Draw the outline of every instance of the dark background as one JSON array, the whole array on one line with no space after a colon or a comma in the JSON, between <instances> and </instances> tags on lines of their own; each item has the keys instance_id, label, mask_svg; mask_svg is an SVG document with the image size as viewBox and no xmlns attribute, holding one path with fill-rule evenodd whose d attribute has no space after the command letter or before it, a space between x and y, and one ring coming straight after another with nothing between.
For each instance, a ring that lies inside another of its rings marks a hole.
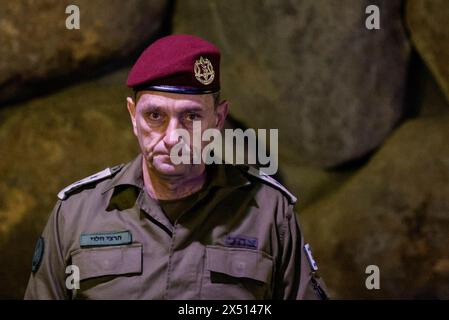
<instances>
[{"instance_id":1,"label":"dark background","mask_svg":"<svg viewBox=\"0 0 449 320\"><path fill-rule=\"evenodd\" d=\"M311 244L322 275L334 298L398 299L449 298L449 26L449 2L442 0L290 0L169 1L165 0L90 0L0 1L0 299L21 299L29 276L34 245L47 220L59 190L71 183L106 167L131 160L138 152L126 110L125 99L130 92L124 84L129 69L142 50L156 38L172 33L193 33L216 43L222 50L222 96L231 102L230 126L279 129L280 178L300 199L297 207L306 240ZM65 7L74 3L80 7L81 29L67 31ZM372 3L380 8L380 30L367 30L365 8ZM380 269L380 290L368 290L365 286L367 265L377 265Z\"/></svg>"}]
</instances>

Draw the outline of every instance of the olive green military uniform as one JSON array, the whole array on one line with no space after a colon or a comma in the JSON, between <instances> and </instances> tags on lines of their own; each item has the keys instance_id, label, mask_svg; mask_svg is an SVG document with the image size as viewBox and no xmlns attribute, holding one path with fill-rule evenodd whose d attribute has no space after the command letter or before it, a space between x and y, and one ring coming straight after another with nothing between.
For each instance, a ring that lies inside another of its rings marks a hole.
<instances>
[{"instance_id":1,"label":"olive green military uniform","mask_svg":"<svg viewBox=\"0 0 449 320\"><path fill-rule=\"evenodd\" d=\"M293 209L296 198L274 180L243 167L224 165L208 166L208 183L192 197L173 206L162 204L171 214L165 214L160 203L150 197L145 190L142 175L142 157L140 154L135 160L127 164L108 169L78 182L63 190L44 231L33 261L33 269L25 295L26 299L282 299L325 299L322 281L314 273L316 268L313 260L307 251ZM66 268L70 265L78 266L80 274L80 289L68 290L66 284Z\"/></svg>"}]
</instances>

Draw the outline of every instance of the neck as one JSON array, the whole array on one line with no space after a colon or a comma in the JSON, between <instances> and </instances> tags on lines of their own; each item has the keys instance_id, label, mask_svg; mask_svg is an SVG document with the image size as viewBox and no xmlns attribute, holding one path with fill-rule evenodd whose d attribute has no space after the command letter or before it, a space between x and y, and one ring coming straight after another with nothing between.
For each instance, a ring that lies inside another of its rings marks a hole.
<instances>
[{"instance_id":1,"label":"neck","mask_svg":"<svg viewBox=\"0 0 449 320\"><path fill-rule=\"evenodd\" d=\"M162 176L153 170L146 164L145 160L144 158L142 164L144 185L147 191L152 198L162 200L173 200L183 198L200 190L206 181L206 171L204 167L200 171L190 175L184 176Z\"/></svg>"}]
</instances>

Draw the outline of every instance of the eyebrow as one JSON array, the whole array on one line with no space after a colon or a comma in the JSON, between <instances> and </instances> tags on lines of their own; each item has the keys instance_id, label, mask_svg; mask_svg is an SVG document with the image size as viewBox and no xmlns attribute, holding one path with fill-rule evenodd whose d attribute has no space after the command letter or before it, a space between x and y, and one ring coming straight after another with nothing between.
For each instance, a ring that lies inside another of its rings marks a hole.
<instances>
[{"instance_id":1,"label":"eyebrow","mask_svg":"<svg viewBox=\"0 0 449 320\"><path fill-rule=\"evenodd\" d=\"M194 105L196 106L189 106L181 107L175 111L177 111L177 113L192 112L202 112L206 110L200 106ZM143 111L162 111L163 107L157 105L151 104L145 104L141 107Z\"/></svg>"}]
</instances>

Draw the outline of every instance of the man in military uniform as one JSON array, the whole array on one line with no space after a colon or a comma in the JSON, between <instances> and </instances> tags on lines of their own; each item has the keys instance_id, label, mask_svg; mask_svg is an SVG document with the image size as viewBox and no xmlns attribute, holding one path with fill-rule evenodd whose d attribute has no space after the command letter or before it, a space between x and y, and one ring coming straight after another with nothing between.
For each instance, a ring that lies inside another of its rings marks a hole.
<instances>
[{"instance_id":1,"label":"man in military uniform","mask_svg":"<svg viewBox=\"0 0 449 320\"><path fill-rule=\"evenodd\" d=\"M198 37L189 35L172 35L158 40L144 51L131 70L126 84L135 90L134 98L128 97L127 104L134 131L142 152L130 163L109 168L66 187L58 195L58 200L36 247L32 265L32 271L25 295L27 299L326 299L326 295L309 248L304 242L294 212L295 197L278 182L251 167L225 164L173 164L169 155L178 138L174 133L179 127L191 131L193 121L201 121L202 130L210 128L222 129L228 110L228 103L219 101L219 72L220 52L214 45ZM79 283L70 285L66 272L75 266L79 272Z\"/></svg>"}]
</instances>

